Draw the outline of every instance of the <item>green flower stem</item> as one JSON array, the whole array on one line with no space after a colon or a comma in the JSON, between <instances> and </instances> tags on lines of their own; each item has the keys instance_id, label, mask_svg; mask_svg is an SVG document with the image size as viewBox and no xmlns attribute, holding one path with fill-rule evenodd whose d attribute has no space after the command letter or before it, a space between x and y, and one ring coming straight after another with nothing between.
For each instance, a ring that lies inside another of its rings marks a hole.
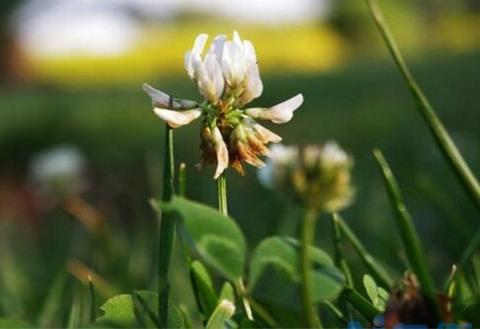
<instances>
[{"instance_id":1,"label":"green flower stem","mask_svg":"<svg viewBox=\"0 0 480 329\"><path fill-rule=\"evenodd\" d=\"M228 217L227 187L227 184L225 174L223 172L217 180L217 185L218 207L219 211ZM238 281L233 283L237 291L237 294L242 297L244 310L249 320L253 321L253 315L251 307L247 297L245 297L245 289L244 284L241 278L239 278Z\"/></svg>"},{"instance_id":2,"label":"green flower stem","mask_svg":"<svg viewBox=\"0 0 480 329\"><path fill-rule=\"evenodd\" d=\"M377 283L389 290L393 287L393 281L387 272L368 252L366 248L351 229L342 218L339 214L334 214L333 218L334 224L340 231L340 235L346 239L352 246L371 274Z\"/></svg>"},{"instance_id":3,"label":"green flower stem","mask_svg":"<svg viewBox=\"0 0 480 329\"><path fill-rule=\"evenodd\" d=\"M162 214L160 221L160 225L158 251L158 271L159 303L159 320L162 328L166 328L167 324L168 309L169 279L168 279L170 263L174 243L175 233L175 223L173 219L170 215ZM174 171L175 173L174 160L173 129L166 123L165 134L164 163L163 174L163 180L162 201L168 201L174 196ZM173 109L173 97L170 96L169 107Z\"/></svg>"},{"instance_id":4,"label":"green flower stem","mask_svg":"<svg viewBox=\"0 0 480 329\"><path fill-rule=\"evenodd\" d=\"M444 156L474 204L480 211L480 184L464 159L441 121L436 114L434 109L418 84L407 66L403 57L384 18L381 10L376 0L366 0L368 6L375 23L383 38L410 91L421 114L428 126Z\"/></svg>"},{"instance_id":5,"label":"green flower stem","mask_svg":"<svg viewBox=\"0 0 480 329\"><path fill-rule=\"evenodd\" d=\"M312 290L313 292L311 273L312 264L311 257L311 251L310 247L314 245L315 230L316 218L318 214L315 210L306 210L304 218L302 222L301 235L301 255L300 264L301 286L302 305L304 322L305 327L312 328L318 328L317 314L313 301Z\"/></svg>"},{"instance_id":6,"label":"green flower stem","mask_svg":"<svg viewBox=\"0 0 480 329\"><path fill-rule=\"evenodd\" d=\"M431 276L428 270L421 243L413 223L411 216L406 207L398 184L386 160L380 150L376 149L374 155L377 161L382 174L389 198L396 214L397 224L406 252L409 263L417 277L421 285L422 290L424 294L433 304L437 304L435 287Z\"/></svg>"},{"instance_id":7,"label":"green flower stem","mask_svg":"<svg viewBox=\"0 0 480 329\"><path fill-rule=\"evenodd\" d=\"M225 173L224 173L220 175L220 176L217 180L218 205L218 208L222 214L227 215L228 215L227 193L227 184L226 180Z\"/></svg>"}]
</instances>

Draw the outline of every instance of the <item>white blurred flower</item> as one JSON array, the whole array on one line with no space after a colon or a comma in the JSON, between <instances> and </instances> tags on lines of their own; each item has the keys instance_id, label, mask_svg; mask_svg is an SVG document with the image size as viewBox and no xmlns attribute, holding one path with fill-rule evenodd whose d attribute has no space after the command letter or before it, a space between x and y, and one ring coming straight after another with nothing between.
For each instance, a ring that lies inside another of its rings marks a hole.
<instances>
[{"instance_id":1,"label":"white blurred flower","mask_svg":"<svg viewBox=\"0 0 480 329\"><path fill-rule=\"evenodd\" d=\"M244 106L263 93L263 85L260 76L255 49L250 41L241 39L240 35L235 31L231 40L224 35L215 36L207 51L208 34L198 34L191 49L185 53L184 65L187 73L196 84L204 100L201 104L189 100L171 99L169 95L146 84L142 87L152 99L155 114L165 121L173 128L183 126L202 116L202 137L201 148L203 153L200 166L211 163L218 165L214 177L218 178L229 165L243 174L243 162L259 167L265 165L258 157L268 155L269 151L265 144L280 142L282 138L257 123L254 119L268 120L274 123L286 123L292 119L294 111L304 102L301 94L269 108L256 108L244 109Z\"/></svg>"},{"instance_id":2,"label":"white blurred flower","mask_svg":"<svg viewBox=\"0 0 480 329\"><path fill-rule=\"evenodd\" d=\"M351 169L353 165L353 159L335 142L328 142L323 145L309 145L302 148L295 146L274 145L271 149L270 157L265 168L259 170L258 175L260 182L266 187L307 208L317 209L328 212L335 212L347 206L353 201L354 190L351 184Z\"/></svg>"},{"instance_id":3,"label":"white blurred flower","mask_svg":"<svg viewBox=\"0 0 480 329\"><path fill-rule=\"evenodd\" d=\"M30 163L30 174L32 181L42 194L55 198L63 198L80 193L84 190L87 184L84 175L86 168L86 160L82 152L78 149L69 145L64 145L43 152L35 156Z\"/></svg>"}]
</instances>

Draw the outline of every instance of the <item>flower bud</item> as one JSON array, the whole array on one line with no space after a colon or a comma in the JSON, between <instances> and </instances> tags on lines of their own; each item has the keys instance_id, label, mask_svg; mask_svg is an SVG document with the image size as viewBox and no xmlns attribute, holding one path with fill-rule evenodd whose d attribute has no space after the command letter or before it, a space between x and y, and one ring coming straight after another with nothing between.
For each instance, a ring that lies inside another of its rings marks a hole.
<instances>
[{"instance_id":1,"label":"flower bud","mask_svg":"<svg viewBox=\"0 0 480 329\"><path fill-rule=\"evenodd\" d=\"M329 212L337 212L351 203L354 193L351 183L351 170L353 163L352 159L334 142L329 142L324 145L310 145L303 148L292 146L275 145L271 150L270 158L265 169L260 170L259 175L260 181L266 186L275 190L280 194L306 208Z\"/></svg>"}]
</instances>

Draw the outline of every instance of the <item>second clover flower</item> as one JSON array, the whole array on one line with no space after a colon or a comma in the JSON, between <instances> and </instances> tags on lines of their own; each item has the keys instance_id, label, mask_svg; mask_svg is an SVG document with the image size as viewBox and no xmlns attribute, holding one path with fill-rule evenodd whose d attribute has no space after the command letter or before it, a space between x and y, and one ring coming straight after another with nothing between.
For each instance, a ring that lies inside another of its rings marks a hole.
<instances>
[{"instance_id":1,"label":"second clover flower","mask_svg":"<svg viewBox=\"0 0 480 329\"><path fill-rule=\"evenodd\" d=\"M215 164L216 168L214 179L218 178L229 165L244 175L243 162L260 168L265 163L258 157L270 154L266 144L281 142L281 137L257 123L255 119L266 120L279 124L290 121L294 112L303 102L303 96L299 94L281 103L268 108L244 108L246 104L259 97L263 91L263 85L260 77L255 50L250 41L241 39L238 33L234 31L232 40L228 40L224 35L216 36L208 50L204 51L208 38L207 34L200 34L196 39L192 49L185 54L185 68L189 76L196 84L204 100L200 103L191 100L173 99L170 109L169 103L170 99L169 95L145 83L142 88L152 99L155 114L165 121L173 128L184 126L201 117L202 117L201 144L202 155L200 165Z\"/></svg>"}]
</instances>

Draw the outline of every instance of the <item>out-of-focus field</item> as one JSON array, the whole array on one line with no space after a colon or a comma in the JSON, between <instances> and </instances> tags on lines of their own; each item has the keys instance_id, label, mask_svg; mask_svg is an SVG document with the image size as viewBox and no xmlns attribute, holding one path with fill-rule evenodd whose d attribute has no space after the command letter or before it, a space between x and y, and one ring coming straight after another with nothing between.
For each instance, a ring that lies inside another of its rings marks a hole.
<instances>
[{"instance_id":1,"label":"out-of-focus field","mask_svg":"<svg viewBox=\"0 0 480 329\"><path fill-rule=\"evenodd\" d=\"M314 75L272 75L264 77L265 93L255 104L264 105L273 104L297 92L304 93L305 102L291 123L281 126L267 125L282 136L286 144L318 143L330 139L336 139L356 158L355 174L358 198L354 206L346 213L353 227L375 236L375 241L363 236L373 248L379 239L386 248L377 251L396 258L397 237L388 235L392 224L391 215L370 151L379 146L387 155L404 189L432 256L439 245L453 257L463 248L462 241L472 233L467 227L477 219L472 218L471 208L451 175L447 173L445 165L392 64L384 61L356 63L336 72ZM124 88L93 88L72 91L58 87L34 86L28 88L3 90L0 96L0 149L3 171L22 172L32 155L46 147L60 143L72 143L87 153L92 176L99 178L91 188L99 195L93 202L101 205L106 199L119 202L107 205L112 217L121 217L134 226L139 217L133 215L139 208L146 220L152 219L152 213L148 211L147 200L159 185L159 157L162 152L163 124L151 111L149 99L142 93L140 86ZM478 147L480 114L477 110L477 94L480 72L480 54L473 53L468 55L436 56L429 60L415 62L413 69L473 167L478 168L480 164L480 151ZM275 231L282 211L281 202L257 184L255 171L250 168L245 179L232 172L230 186L232 214L238 218L248 237L254 241ZM211 170L198 171L194 166L199 156L198 143L198 124L175 130L176 160L188 163L189 197L215 203L214 183ZM197 98L193 85L184 79L154 81L155 85L182 97ZM431 261L440 267L445 259L432 257ZM452 237L450 230L442 230L452 226L458 229ZM113 210L116 206L129 209L124 211ZM327 236L327 227L319 225Z\"/></svg>"}]
</instances>

